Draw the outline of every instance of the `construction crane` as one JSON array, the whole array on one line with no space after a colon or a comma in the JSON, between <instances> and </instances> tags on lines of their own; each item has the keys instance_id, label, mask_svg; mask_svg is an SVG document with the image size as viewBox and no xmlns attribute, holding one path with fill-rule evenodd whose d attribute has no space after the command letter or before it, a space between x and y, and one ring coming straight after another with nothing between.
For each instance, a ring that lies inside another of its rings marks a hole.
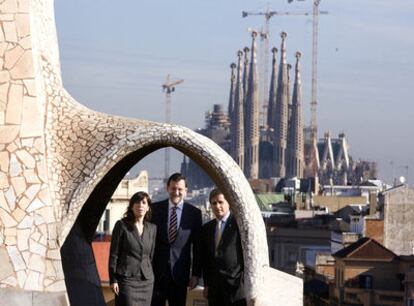
<instances>
[{"instance_id":1,"label":"construction crane","mask_svg":"<svg viewBox=\"0 0 414 306\"><path fill-rule=\"evenodd\" d=\"M312 17L313 15L312 32L312 76L311 99L311 119L310 123L312 140L317 140L317 122L316 118L317 96L317 70L318 36L318 24L319 8L320 0L314 0L313 2ZM320 13L326 13L325 11Z\"/></svg>"},{"instance_id":2,"label":"construction crane","mask_svg":"<svg viewBox=\"0 0 414 306\"><path fill-rule=\"evenodd\" d=\"M319 5L321 0L313 0L312 17L312 75L311 98L311 118L310 122L311 138L313 149L311 158L314 175L317 173L315 169L317 162L316 150L317 138L317 122L316 118L317 100L317 77L318 33L318 20L319 14L329 14L325 11L319 11ZM268 74L267 69L269 62L269 50L268 43L270 19L276 15L284 15L288 16L293 15L299 15L308 16L311 14L307 12L296 12L284 11L286 12L270 11L269 6L265 12L242 12L242 17L246 17L250 15L259 15L265 17L265 35L261 34L262 39L264 39L265 57L261 68L264 73L263 78L264 84L263 88L265 97L264 99L263 112L266 113L266 108L267 106L266 99L268 79ZM263 123L267 116L263 116ZM294 0L288 0L289 4ZM305 0L296 0L302 2Z\"/></svg>"},{"instance_id":3,"label":"construction crane","mask_svg":"<svg viewBox=\"0 0 414 306\"><path fill-rule=\"evenodd\" d=\"M283 12L275 11L271 11L268 5L266 11L257 12L253 12L243 11L241 16L244 18L250 16L264 16L265 19L264 30L257 32L260 34L262 45L261 55L260 72L261 78L263 82L262 95L262 110L261 114L262 118L262 123L263 127L266 127L267 121L266 111L268 102L268 80L269 74L268 70L269 60L269 40L270 34L269 27L271 18L276 15L310 15L309 13L293 12L287 11Z\"/></svg>"},{"instance_id":4,"label":"construction crane","mask_svg":"<svg viewBox=\"0 0 414 306\"><path fill-rule=\"evenodd\" d=\"M171 93L175 91L175 87L180 84L184 82L184 81L185 80L181 79L174 81L170 80L170 76L168 73L165 83L161 85L163 90L166 94L165 115L165 122L169 124L171 123ZM170 169L170 149L168 146L165 150L164 178L168 180Z\"/></svg>"}]
</instances>

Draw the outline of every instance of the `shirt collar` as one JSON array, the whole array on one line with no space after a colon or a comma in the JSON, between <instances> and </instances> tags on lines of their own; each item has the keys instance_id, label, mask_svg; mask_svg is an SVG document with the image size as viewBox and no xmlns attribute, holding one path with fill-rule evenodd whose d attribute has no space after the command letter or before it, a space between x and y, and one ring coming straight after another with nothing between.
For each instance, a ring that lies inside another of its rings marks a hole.
<instances>
[{"instance_id":1,"label":"shirt collar","mask_svg":"<svg viewBox=\"0 0 414 306\"><path fill-rule=\"evenodd\" d=\"M172 203L170 199L168 199L169 206L169 210L171 210L173 206L174 207L176 206L177 208L177 210L182 210L184 202L183 200L176 205L173 203Z\"/></svg>"},{"instance_id":2,"label":"shirt collar","mask_svg":"<svg viewBox=\"0 0 414 306\"><path fill-rule=\"evenodd\" d=\"M217 221L222 221L222 223L226 223L230 215L230 210L222 219L218 219L216 218Z\"/></svg>"}]
</instances>

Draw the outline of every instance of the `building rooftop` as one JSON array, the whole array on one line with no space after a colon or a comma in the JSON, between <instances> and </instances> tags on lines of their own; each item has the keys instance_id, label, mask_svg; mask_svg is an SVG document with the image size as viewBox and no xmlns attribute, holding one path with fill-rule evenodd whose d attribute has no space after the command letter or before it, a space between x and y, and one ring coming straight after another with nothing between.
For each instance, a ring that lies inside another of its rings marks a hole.
<instances>
[{"instance_id":1,"label":"building rooftop","mask_svg":"<svg viewBox=\"0 0 414 306\"><path fill-rule=\"evenodd\" d=\"M354 243L340 250L332 255L333 257L338 258L344 258L354 260L364 260L385 261L390 262L397 258L397 255L372 238L364 237Z\"/></svg>"},{"instance_id":2,"label":"building rooftop","mask_svg":"<svg viewBox=\"0 0 414 306\"><path fill-rule=\"evenodd\" d=\"M256 200L257 202L261 211L272 211L272 204L275 204L284 201L284 196L283 194L273 193L257 193L255 194Z\"/></svg>"}]
</instances>

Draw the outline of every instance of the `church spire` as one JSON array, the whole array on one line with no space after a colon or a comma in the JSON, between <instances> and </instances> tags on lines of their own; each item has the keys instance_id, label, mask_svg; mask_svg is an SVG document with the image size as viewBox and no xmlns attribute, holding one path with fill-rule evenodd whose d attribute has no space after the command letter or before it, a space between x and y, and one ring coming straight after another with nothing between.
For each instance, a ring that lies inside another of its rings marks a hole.
<instances>
[{"instance_id":1,"label":"church spire","mask_svg":"<svg viewBox=\"0 0 414 306\"><path fill-rule=\"evenodd\" d=\"M238 58L237 71L235 92L234 99L233 117L231 123L231 154L233 158L237 163L243 172L244 166L244 96L242 79L243 77L243 53L241 50L237 52Z\"/></svg>"},{"instance_id":2,"label":"church spire","mask_svg":"<svg viewBox=\"0 0 414 306\"><path fill-rule=\"evenodd\" d=\"M273 175L276 177L285 177L286 173L285 168L285 158L287 142L288 116L288 71L286 59L286 39L287 35L286 32L282 32L281 35L282 42L281 43L281 58L279 67L277 91L276 108L276 117L274 129L274 152Z\"/></svg>"},{"instance_id":3,"label":"church spire","mask_svg":"<svg viewBox=\"0 0 414 306\"><path fill-rule=\"evenodd\" d=\"M287 92L288 110L288 132L289 130L289 126L291 118L292 112L292 102L290 93L291 91L291 76L290 78L292 66L291 64L287 64L287 73L288 81Z\"/></svg>"},{"instance_id":4,"label":"church spire","mask_svg":"<svg viewBox=\"0 0 414 306\"><path fill-rule=\"evenodd\" d=\"M245 146L245 172L247 178L254 179L258 178L259 162L259 100L258 83L256 57L256 42L257 32L253 30L252 34L251 57L249 71L247 92L245 101L245 137L246 141Z\"/></svg>"},{"instance_id":5,"label":"church spire","mask_svg":"<svg viewBox=\"0 0 414 306\"><path fill-rule=\"evenodd\" d=\"M274 128L276 115L275 112L276 105L277 87L277 73L278 75L277 66L277 55L278 49L274 47L272 50L273 57L272 60L272 66L271 79L270 84L269 97L268 101L269 101L267 113L268 117L268 126L269 130L273 130Z\"/></svg>"},{"instance_id":6,"label":"church spire","mask_svg":"<svg viewBox=\"0 0 414 306\"><path fill-rule=\"evenodd\" d=\"M231 63L230 68L231 68L231 72L230 91L229 96L228 113L228 117L231 123L233 117L235 89L236 85L236 67L237 67L235 63Z\"/></svg>"},{"instance_id":7,"label":"church spire","mask_svg":"<svg viewBox=\"0 0 414 306\"><path fill-rule=\"evenodd\" d=\"M249 54L250 50L248 47L244 47L243 52L244 50L244 62L243 81L242 80L243 87L243 91L245 95L245 99L248 89L248 85L249 67Z\"/></svg>"},{"instance_id":8,"label":"church spire","mask_svg":"<svg viewBox=\"0 0 414 306\"><path fill-rule=\"evenodd\" d=\"M301 77L301 71L300 62L301 54L300 52L296 52L295 78L292 99L292 108L288 136L288 166L287 172L290 177L295 177L302 178L304 171L304 144L303 125L302 108Z\"/></svg>"},{"instance_id":9,"label":"church spire","mask_svg":"<svg viewBox=\"0 0 414 306\"><path fill-rule=\"evenodd\" d=\"M181 164L180 171L184 176L188 176L189 175L188 170L188 164L187 160L186 155L183 154L183 160Z\"/></svg>"}]
</instances>

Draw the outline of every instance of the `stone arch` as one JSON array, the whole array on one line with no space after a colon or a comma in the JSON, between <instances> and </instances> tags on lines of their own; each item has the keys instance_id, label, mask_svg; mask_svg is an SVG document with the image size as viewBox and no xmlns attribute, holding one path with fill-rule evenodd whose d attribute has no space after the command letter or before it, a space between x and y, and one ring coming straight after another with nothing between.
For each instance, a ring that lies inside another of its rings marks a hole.
<instances>
[{"instance_id":1,"label":"stone arch","mask_svg":"<svg viewBox=\"0 0 414 306\"><path fill-rule=\"evenodd\" d=\"M14 301L20 305L67 305L65 285L60 251L71 229L84 207L93 209L94 191L105 178L120 176L124 167L134 163L153 150L166 146L172 146L196 160L223 190L233 204L243 240L246 272L246 294L252 305L300 305L302 301L302 282L269 268L265 229L251 189L242 172L227 154L212 141L184 127L118 117L95 112L76 102L64 89L61 76L58 45L54 19L53 0L13 0L1 2L0 17L4 31L0 38L2 45L0 53L4 63L0 69L0 86L3 94L2 123L0 127L0 169L1 181L0 192L8 198L0 202L0 305Z\"/></svg>"},{"instance_id":2,"label":"stone arch","mask_svg":"<svg viewBox=\"0 0 414 306\"><path fill-rule=\"evenodd\" d=\"M77 219L82 223L82 230L86 240L90 241L105 206L119 182L130 168L145 156L158 149L170 146L180 151L194 160L208 173L213 180L223 191L230 202L239 224L246 264L245 280L248 297L253 297L262 278L261 274L262 268L268 266L268 252L264 224L253 194L248 183L239 167L227 153L211 140L186 128L178 126L169 126L162 124L157 124L146 130L146 136L139 132L129 135L128 140L119 140L119 145L114 147L103 159L108 162L99 164L91 175L92 179L75 191L71 204L76 208L62 224L60 232L60 241L64 243ZM62 258L65 268L65 257L63 251ZM88 222L81 222L82 218Z\"/></svg>"}]
</instances>

